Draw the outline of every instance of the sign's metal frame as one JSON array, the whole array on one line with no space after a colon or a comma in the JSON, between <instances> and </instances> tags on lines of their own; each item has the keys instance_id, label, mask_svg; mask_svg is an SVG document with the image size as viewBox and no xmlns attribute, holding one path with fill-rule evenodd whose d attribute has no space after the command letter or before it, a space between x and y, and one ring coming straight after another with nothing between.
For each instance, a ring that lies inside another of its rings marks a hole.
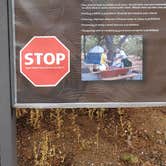
<instances>
[{"instance_id":1,"label":"sign's metal frame","mask_svg":"<svg viewBox=\"0 0 166 166\"><path fill-rule=\"evenodd\" d=\"M15 112L12 108L12 102L11 98L12 94L11 89L11 77L12 79L10 72L11 67L10 64L10 49L12 52L10 40L9 39L12 31L10 27L8 26L12 25L10 23L12 14L11 5L11 0L0 0L0 79L0 130L0 166L16 166L16 129Z\"/></svg>"},{"instance_id":2,"label":"sign's metal frame","mask_svg":"<svg viewBox=\"0 0 166 166\"><path fill-rule=\"evenodd\" d=\"M14 107L30 108L35 107L41 108L64 107L62 108L71 107L100 107L130 107L161 106L166 106L166 102L155 102L133 103L119 103L121 102L115 103L74 103L50 103L46 104L42 103L35 103L37 104L29 103L30 104L24 103L20 104L15 102L16 96L14 89L16 89L15 85L15 81L16 77L13 75L17 74L13 71L15 63L15 56L12 55L15 51L14 46L14 27L13 20L14 22L13 16L14 18L13 11L13 0L0 0L0 79L0 134L0 166L16 166L16 124L15 111L11 109L13 104ZM12 104L12 98L14 99ZM12 70L12 75L11 73Z\"/></svg>"},{"instance_id":3,"label":"sign's metal frame","mask_svg":"<svg viewBox=\"0 0 166 166\"><path fill-rule=\"evenodd\" d=\"M19 104L19 103L14 104L14 107L19 108L42 108L40 109L47 108L123 108L133 108L138 107L142 108L147 107L164 107L166 106L166 102L110 102L108 103L56 103L58 104L52 103L23 103Z\"/></svg>"}]
</instances>

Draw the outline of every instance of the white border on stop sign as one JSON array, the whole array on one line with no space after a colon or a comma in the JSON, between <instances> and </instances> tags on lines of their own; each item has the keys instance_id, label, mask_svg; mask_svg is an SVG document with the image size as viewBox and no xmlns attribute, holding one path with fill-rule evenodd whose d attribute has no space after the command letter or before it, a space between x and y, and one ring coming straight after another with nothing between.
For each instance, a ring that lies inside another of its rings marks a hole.
<instances>
[{"instance_id":1,"label":"white border on stop sign","mask_svg":"<svg viewBox=\"0 0 166 166\"><path fill-rule=\"evenodd\" d=\"M19 58L20 56L20 63L19 61L20 65L20 71L22 75L36 87L55 87L67 76L70 72L70 51L59 39L55 36L34 36L20 51ZM21 57L22 51L36 38L55 38L67 51L69 56L68 57L69 61L68 59L68 71L56 84L48 85L37 85L26 76L22 71L22 55Z\"/></svg>"}]
</instances>

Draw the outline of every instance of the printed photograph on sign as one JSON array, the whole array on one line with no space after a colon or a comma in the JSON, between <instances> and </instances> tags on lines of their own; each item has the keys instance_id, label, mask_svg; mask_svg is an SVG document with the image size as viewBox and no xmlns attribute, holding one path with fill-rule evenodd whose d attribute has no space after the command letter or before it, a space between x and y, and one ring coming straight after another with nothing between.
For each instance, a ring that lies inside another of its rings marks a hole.
<instances>
[{"instance_id":1,"label":"printed photograph on sign","mask_svg":"<svg viewBox=\"0 0 166 166\"><path fill-rule=\"evenodd\" d=\"M143 80L143 36L139 35L109 35L105 36L97 35L83 35L81 38L81 44L82 46L81 51L82 77L82 81L86 81L107 80Z\"/></svg>"}]
</instances>

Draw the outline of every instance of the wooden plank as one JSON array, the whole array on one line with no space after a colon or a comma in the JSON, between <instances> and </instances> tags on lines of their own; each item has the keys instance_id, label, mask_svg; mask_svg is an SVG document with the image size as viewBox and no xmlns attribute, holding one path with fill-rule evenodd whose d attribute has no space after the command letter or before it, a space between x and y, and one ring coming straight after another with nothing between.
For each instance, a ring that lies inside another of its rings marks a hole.
<instances>
[{"instance_id":1,"label":"wooden plank","mask_svg":"<svg viewBox=\"0 0 166 166\"><path fill-rule=\"evenodd\" d=\"M108 70L105 71L114 71L124 69L134 69L138 67L136 66L132 66L132 67L118 68L112 68L111 70L111 68ZM90 73L94 73L97 74L103 72L101 71L95 71L97 72L92 72Z\"/></svg>"},{"instance_id":2,"label":"wooden plank","mask_svg":"<svg viewBox=\"0 0 166 166\"><path fill-rule=\"evenodd\" d=\"M125 76L120 76L109 78L102 78L102 80L120 80L134 77L138 75L139 74L132 73L134 74L123 75Z\"/></svg>"}]
</instances>

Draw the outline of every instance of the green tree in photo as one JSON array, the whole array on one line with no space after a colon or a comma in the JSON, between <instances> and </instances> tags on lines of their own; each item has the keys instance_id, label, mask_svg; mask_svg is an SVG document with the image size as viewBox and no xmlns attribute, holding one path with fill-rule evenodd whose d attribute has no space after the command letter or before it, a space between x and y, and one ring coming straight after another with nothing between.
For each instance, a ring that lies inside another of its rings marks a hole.
<instances>
[{"instance_id":1,"label":"green tree in photo","mask_svg":"<svg viewBox=\"0 0 166 166\"><path fill-rule=\"evenodd\" d=\"M87 36L82 36L82 41L81 39L82 45L82 53L85 54L92 48L97 45L99 45L104 48L106 47L108 50L108 58L111 59L112 59L113 56L116 49L117 48L123 49L126 53L127 55L131 55L138 56L141 58L143 57L143 37L140 35L109 35L105 36L97 35L89 35Z\"/></svg>"}]
</instances>

